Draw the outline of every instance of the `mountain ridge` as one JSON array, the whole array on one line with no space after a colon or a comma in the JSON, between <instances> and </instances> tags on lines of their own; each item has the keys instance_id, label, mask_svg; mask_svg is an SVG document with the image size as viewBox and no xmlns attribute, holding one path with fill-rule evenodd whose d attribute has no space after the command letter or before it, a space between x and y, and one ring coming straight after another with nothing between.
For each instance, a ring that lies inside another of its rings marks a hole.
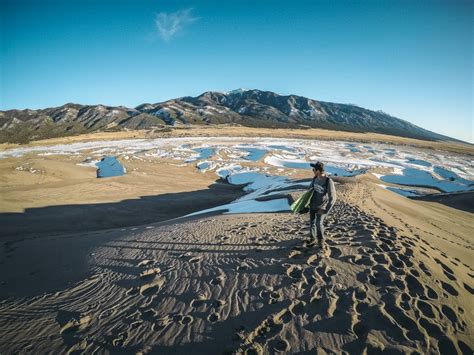
<instances>
[{"instance_id":1,"label":"mountain ridge","mask_svg":"<svg viewBox=\"0 0 474 355\"><path fill-rule=\"evenodd\" d=\"M342 131L376 133L433 141L465 142L433 132L383 112L363 108L353 104L345 104L320 101L296 95L280 95L273 92L254 89L238 89L227 92L207 91L196 97L185 96L156 103L144 103L132 108L123 106L91 105L84 105L73 103L67 103L61 106L35 110L28 109L0 111L0 142L18 142L105 130L146 129L161 127L183 125L235 124L252 127L293 128L321 128Z\"/></svg>"}]
</instances>

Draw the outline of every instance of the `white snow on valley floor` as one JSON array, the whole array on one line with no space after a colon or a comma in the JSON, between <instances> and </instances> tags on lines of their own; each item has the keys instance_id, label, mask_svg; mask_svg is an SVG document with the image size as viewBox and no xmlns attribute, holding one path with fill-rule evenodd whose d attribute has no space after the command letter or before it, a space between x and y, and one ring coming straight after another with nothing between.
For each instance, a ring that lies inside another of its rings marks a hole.
<instances>
[{"instance_id":1,"label":"white snow on valley floor","mask_svg":"<svg viewBox=\"0 0 474 355\"><path fill-rule=\"evenodd\" d=\"M298 170L308 170L308 178L312 176L310 162L323 161L329 174L340 176L355 176L377 168L385 169L386 173L372 173L381 181L400 185L432 187L444 192L474 190L474 165L472 156L447 152L404 146L337 141L321 141L309 139L288 139L265 137L184 137L179 138L134 139L87 142L79 142L68 144L45 146L22 147L0 151L0 159L8 157L20 157L26 154L84 156L84 161L78 165L92 166L106 155L115 155L126 165L127 160L134 159L142 160L144 165L150 161L163 158L175 160L177 166L192 166L204 173L212 172L234 184L247 184L245 190L248 194L233 202L240 204L230 206L229 211L280 210L290 208L281 199L266 201L255 201L260 196L267 195L269 190L280 189L290 191L292 182L287 178ZM268 174L269 170L282 175L279 176ZM254 165L257 159L261 165Z\"/></svg>"}]
</instances>

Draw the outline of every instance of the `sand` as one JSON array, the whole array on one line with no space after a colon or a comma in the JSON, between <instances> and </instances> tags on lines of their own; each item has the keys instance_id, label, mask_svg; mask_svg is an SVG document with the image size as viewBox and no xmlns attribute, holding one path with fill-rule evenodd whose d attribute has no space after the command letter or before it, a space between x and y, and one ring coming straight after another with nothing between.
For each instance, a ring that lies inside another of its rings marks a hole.
<instances>
[{"instance_id":1,"label":"sand","mask_svg":"<svg viewBox=\"0 0 474 355\"><path fill-rule=\"evenodd\" d=\"M472 212L454 207L469 205L460 194L453 198L457 204L412 200L380 188L371 174L337 180L338 201L327 221L327 236L323 249L308 245L303 241L308 235L308 216L287 213L220 214L175 218L186 213L222 203L241 195L240 189L216 180L215 174L198 172L169 163L131 166L132 174L98 183L93 169L74 165L75 160L59 156L38 158L26 155L21 162L45 173L37 175L15 170L17 163L12 157L0 161L2 244L0 259L0 353L204 353L374 353L378 352L413 353L472 354L474 315L472 308L474 288L473 239L474 220ZM301 172L293 178L309 178L308 172ZM85 216L78 232L77 216ZM300 194L296 192L287 197L291 200Z\"/></svg>"},{"instance_id":2,"label":"sand","mask_svg":"<svg viewBox=\"0 0 474 355\"><path fill-rule=\"evenodd\" d=\"M144 164L138 161L127 162L129 173L123 176L104 179L95 179L96 173L94 168L75 165L83 159L75 157L57 156L49 156L39 157L31 155L21 158L21 165L15 157L0 160L1 201L0 206L0 223L3 227L0 236L7 237L52 234L75 231L79 228L83 231L137 225L165 220L185 215L200 210L232 201L243 194L240 188L216 179L214 173L202 173L193 168L183 168L175 161L160 160L159 162ZM15 170L18 165L39 171L37 173Z\"/></svg>"},{"instance_id":3,"label":"sand","mask_svg":"<svg viewBox=\"0 0 474 355\"><path fill-rule=\"evenodd\" d=\"M392 350L399 352L469 353L473 346L471 334L473 324L472 299L473 287L472 242L467 231L474 227L471 214L463 218L464 228L451 233L448 225L441 229L428 219L422 224L393 215L399 221L389 224L346 198L362 192L375 199L378 193L389 193L361 183L338 185L341 197L328 221L328 235L324 250L305 246L302 240L307 236L307 217L284 213L202 217L193 220L153 224L103 232L81 233L21 242L6 252L1 271L2 286L14 291L14 296L3 292L0 306L1 350L9 353L23 350L35 352L95 351L161 353L219 353L225 351L244 352L251 349L261 352L302 352L312 350L357 353L374 350ZM87 278L68 286L51 280L69 279L80 268L87 270ZM58 275L42 275L44 259L50 259ZM34 279L49 280L49 285L35 285ZM406 201L400 196L400 206ZM37 250L36 258L30 251Z\"/></svg>"},{"instance_id":4,"label":"sand","mask_svg":"<svg viewBox=\"0 0 474 355\"><path fill-rule=\"evenodd\" d=\"M469 212L474 213L474 194L473 190L468 192L464 192L447 194L433 194L422 196L417 197L414 199L425 201L431 201L440 203L451 207Z\"/></svg>"}]
</instances>

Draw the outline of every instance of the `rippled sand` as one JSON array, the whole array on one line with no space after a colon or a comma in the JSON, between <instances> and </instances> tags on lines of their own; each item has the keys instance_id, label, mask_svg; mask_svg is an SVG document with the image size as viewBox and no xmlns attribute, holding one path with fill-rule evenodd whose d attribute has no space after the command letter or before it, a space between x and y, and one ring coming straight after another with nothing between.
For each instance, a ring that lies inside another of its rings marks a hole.
<instances>
[{"instance_id":1,"label":"rippled sand","mask_svg":"<svg viewBox=\"0 0 474 355\"><path fill-rule=\"evenodd\" d=\"M354 177L336 178L339 199L327 221L327 239L323 249L308 245L303 241L309 235L307 216L293 215L288 212L223 215L218 212L184 218L177 217L232 201L243 194L240 188L217 179L216 171L198 171L196 161L186 164L166 157L151 161L130 158L126 162L127 174L118 178L95 179L95 169L78 165L86 157L76 154L38 156L27 154L20 158L10 157L0 160L0 353L224 353L273 353L278 352L361 353L368 352L471 354L473 348L474 313L472 306L474 287L472 193L436 196L425 201L408 199L379 187L378 171ZM171 136L228 134L233 135L303 135L307 138L377 140L450 150L472 155L472 146L423 142L376 135L351 134L318 130L252 130L236 127L223 131L211 127L194 130L174 130ZM118 138L150 138L151 132L121 132L115 135L105 133L37 142L28 146L36 146ZM284 175L302 188L310 173L304 170L282 171L276 165L265 172ZM301 193L283 190L267 198L288 199L289 203ZM263 163L249 160L246 164L253 168L264 168Z\"/></svg>"},{"instance_id":2,"label":"rippled sand","mask_svg":"<svg viewBox=\"0 0 474 355\"><path fill-rule=\"evenodd\" d=\"M19 287L17 296L3 297L0 306L1 351L7 353L26 351L37 353L52 352L200 353L245 352L253 350L259 353L316 351L361 353L368 351L471 353L473 322L472 302L474 282L471 232L474 226L472 214L435 203L412 201L379 188L367 178L355 182L338 185L339 199L328 221L327 240L323 250L307 245L302 241L308 234L307 217L284 213L205 216L198 218L86 233L72 234L14 244L3 252L1 277L17 272L12 267L20 256L27 257L26 248L43 248L46 256L58 258L57 247L67 256L56 260L59 275L66 269L82 268L89 275L71 285L64 285L51 292L29 295ZM38 265L27 263L33 275ZM81 253L82 260L66 258ZM18 282L29 283L24 275Z\"/></svg>"}]
</instances>

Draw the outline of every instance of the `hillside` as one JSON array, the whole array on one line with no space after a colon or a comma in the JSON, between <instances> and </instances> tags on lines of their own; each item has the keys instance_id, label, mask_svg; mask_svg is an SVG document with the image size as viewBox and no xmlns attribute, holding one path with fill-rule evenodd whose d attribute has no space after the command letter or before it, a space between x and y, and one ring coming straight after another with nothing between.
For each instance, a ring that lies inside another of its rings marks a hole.
<instances>
[{"instance_id":1,"label":"hillside","mask_svg":"<svg viewBox=\"0 0 474 355\"><path fill-rule=\"evenodd\" d=\"M181 125L190 125L233 124L252 127L298 128L319 128L352 132L362 132L377 133L433 141L458 141L427 130L383 112L365 109L354 105L325 102L294 95L284 96L268 91L238 89L227 93L215 92L206 92L196 97L184 97L153 104L146 103L133 108L118 106L68 104L58 107L35 110L16 110L0 111L0 142L24 143L33 140L109 130L132 130Z\"/></svg>"}]
</instances>

